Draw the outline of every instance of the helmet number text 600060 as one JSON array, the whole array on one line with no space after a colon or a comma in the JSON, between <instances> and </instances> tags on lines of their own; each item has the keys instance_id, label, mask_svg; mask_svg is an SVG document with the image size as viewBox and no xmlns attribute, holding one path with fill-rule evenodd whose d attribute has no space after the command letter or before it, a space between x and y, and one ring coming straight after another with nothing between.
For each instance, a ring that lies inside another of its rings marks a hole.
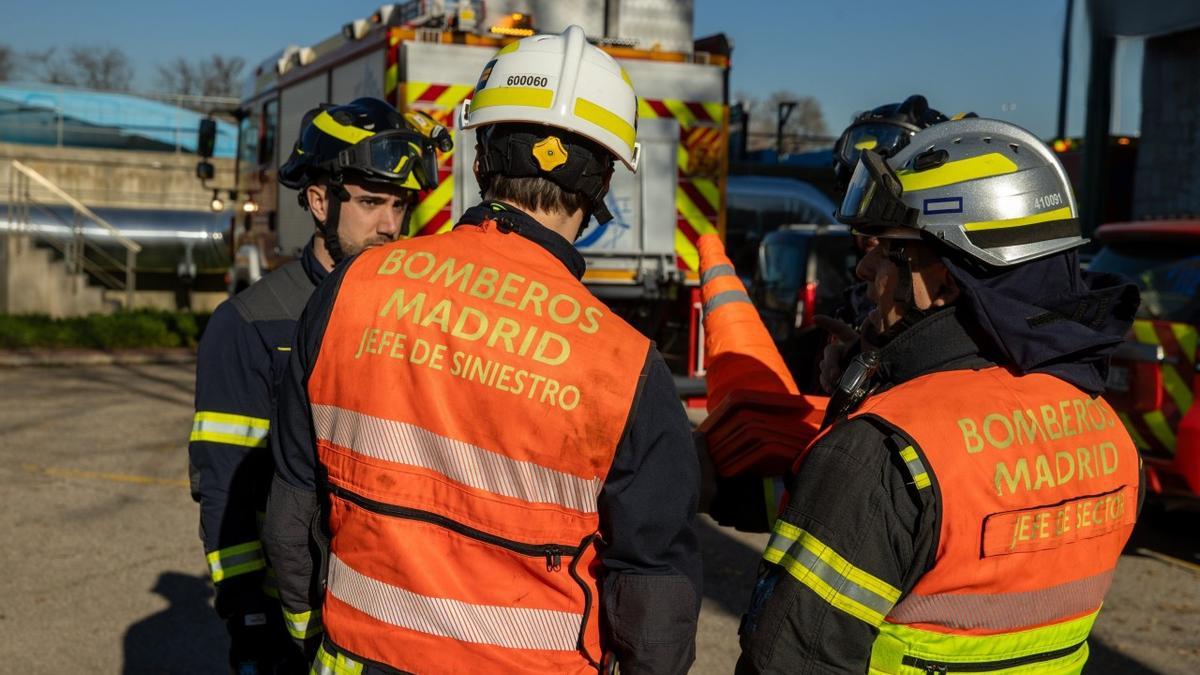
<instances>
[{"instance_id":1,"label":"helmet number text 600060","mask_svg":"<svg viewBox=\"0 0 1200 675\"><path fill-rule=\"evenodd\" d=\"M507 77L506 86L521 86L544 87L548 86L548 78L544 76L530 75L512 75Z\"/></svg>"}]
</instances>

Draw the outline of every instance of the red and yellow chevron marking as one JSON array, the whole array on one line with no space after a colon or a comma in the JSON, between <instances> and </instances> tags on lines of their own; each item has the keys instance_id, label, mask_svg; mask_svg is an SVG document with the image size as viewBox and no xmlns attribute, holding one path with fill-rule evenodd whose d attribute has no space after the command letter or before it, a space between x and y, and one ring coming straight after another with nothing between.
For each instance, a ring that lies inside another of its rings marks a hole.
<instances>
[{"instance_id":1,"label":"red and yellow chevron marking","mask_svg":"<svg viewBox=\"0 0 1200 675\"><path fill-rule=\"evenodd\" d=\"M410 220L409 228L410 236L443 233L452 229L452 203L454 192L452 170L453 149L445 153L439 152L439 184L437 188L422 194ZM455 113L459 105L473 93L473 85L406 82L402 88L403 108L415 108L427 113L448 129L457 144L458 133L454 127L457 117Z\"/></svg>"},{"instance_id":2,"label":"red and yellow chevron marking","mask_svg":"<svg viewBox=\"0 0 1200 675\"><path fill-rule=\"evenodd\" d=\"M1132 327L1133 339L1140 343L1162 346L1167 361L1158 365L1162 374L1163 402L1161 408L1141 414L1120 414L1138 448L1162 456L1174 456L1176 445L1176 432L1183 417L1194 402L1193 377L1197 355L1197 327L1189 324L1154 320L1136 320Z\"/></svg>"},{"instance_id":3,"label":"red and yellow chevron marking","mask_svg":"<svg viewBox=\"0 0 1200 675\"><path fill-rule=\"evenodd\" d=\"M723 186L726 146L725 140L727 131L725 106L718 102L703 103L669 99L657 100L639 98L638 115L644 118L674 118L680 125L680 141L677 152L676 223L675 246L679 268L688 272L691 279L698 271L699 263L696 242L702 234L719 232L724 204Z\"/></svg>"},{"instance_id":4,"label":"red and yellow chevron marking","mask_svg":"<svg viewBox=\"0 0 1200 675\"><path fill-rule=\"evenodd\" d=\"M385 100L389 101L393 105L399 107L399 102L395 95L399 83L398 76L398 46L400 42L400 35L394 31L389 36L389 44L386 56L385 83L384 88Z\"/></svg>"}]
</instances>

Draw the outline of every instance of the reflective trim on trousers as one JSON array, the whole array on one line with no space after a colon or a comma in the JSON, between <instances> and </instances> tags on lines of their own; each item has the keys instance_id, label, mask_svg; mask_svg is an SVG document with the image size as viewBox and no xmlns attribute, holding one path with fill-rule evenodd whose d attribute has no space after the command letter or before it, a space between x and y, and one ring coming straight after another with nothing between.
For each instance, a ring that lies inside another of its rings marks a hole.
<instances>
[{"instance_id":1,"label":"reflective trim on trousers","mask_svg":"<svg viewBox=\"0 0 1200 675\"><path fill-rule=\"evenodd\" d=\"M582 614L552 610L473 604L453 599L425 596L373 579L354 570L332 553L329 559L328 592L341 601L381 622L427 634L463 641L517 649L576 651L583 618Z\"/></svg>"},{"instance_id":2,"label":"reflective trim on trousers","mask_svg":"<svg viewBox=\"0 0 1200 675\"><path fill-rule=\"evenodd\" d=\"M318 438L374 459L428 469L459 483L496 494L529 502L555 504L584 513L596 513L597 499L603 483L599 477L586 479L538 465L532 462L517 460L456 439L449 438L410 424L375 417L333 406L313 404L312 412Z\"/></svg>"},{"instance_id":3,"label":"reflective trim on trousers","mask_svg":"<svg viewBox=\"0 0 1200 675\"><path fill-rule=\"evenodd\" d=\"M933 624L959 630L980 629L996 631L1010 631L1060 620L1098 609L1112 582L1113 571L1109 570L1100 574L1042 589L1023 592L984 594L948 594L922 595L911 593L895 606L888 618L892 622L906 624Z\"/></svg>"},{"instance_id":4,"label":"reflective trim on trousers","mask_svg":"<svg viewBox=\"0 0 1200 675\"><path fill-rule=\"evenodd\" d=\"M776 520L773 534L763 557L769 562L780 565L793 577L835 607L873 626L879 626L902 594L898 589L854 566L810 533L782 520Z\"/></svg>"}]
</instances>

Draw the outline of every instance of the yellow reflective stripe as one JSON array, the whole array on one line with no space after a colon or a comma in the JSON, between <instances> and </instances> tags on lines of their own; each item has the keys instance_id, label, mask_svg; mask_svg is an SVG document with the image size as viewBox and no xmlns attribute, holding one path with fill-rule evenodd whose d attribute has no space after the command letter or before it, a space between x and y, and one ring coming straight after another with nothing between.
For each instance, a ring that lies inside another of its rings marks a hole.
<instances>
[{"instance_id":1,"label":"yellow reflective stripe","mask_svg":"<svg viewBox=\"0 0 1200 675\"><path fill-rule=\"evenodd\" d=\"M776 520L774 533L763 556L766 561L782 566L788 573L831 605L873 626L882 624L886 615L900 598L900 590L854 566L810 533L782 520Z\"/></svg>"},{"instance_id":2,"label":"yellow reflective stripe","mask_svg":"<svg viewBox=\"0 0 1200 675\"><path fill-rule=\"evenodd\" d=\"M323 643L319 648L315 659L310 670L310 675L361 675L364 665L339 653L335 655L329 652Z\"/></svg>"},{"instance_id":3,"label":"yellow reflective stripe","mask_svg":"<svg viewBox=\"0 0 1200 675\"><path fill-rule=\"evenodd\" d=\"M1174 452L1176 445L1176 437L1170 426L1166 421L1164 413L1160 410L1153 410L1143 415L1143 419L1153 435L1169 450Z\"/></svg>"},{"instance_id":4,"label":"yellow reflective stripe","mask_svg":"<svg viewBox=\"0 0 1200 675\"><path fill-rule=\"evenodd\" d=\"M696 121L695 117L683 101L674 99L663 99L662 103L679 123L682 128L687 129L695 125Z\"/></svg>"},{"instance_id":5,"label":"yellow reflective stripe","mask_svg":"<svg viewBox=\"0 0 1200 675\"><path fill-rule=\"evenodd\" d=\"M720 203L720 193L715 181L708 179L695 178L691 180L694 188L707 200L712 209L719 211Z\"/></svg>"},{"instance_id":6,"label":"yellow reflective stripe","mask_svg":"<svg viewBox=\"0 0 1200 675\"><path fill-rule=\"evenodd\" d=\"M698 251L694 244L689 240L683 232L676 228L675 231L675 250L677 255L685 264L689 270L695 271L699 269L699 258Z\"/></svg>"},{"instance_id":7,"label":"yellow reflective stripe","mask_svg":"<svg viewBox=\"0 0 1200 675\"><path fill-rule=\"evenodd\" d=\"M1190 360L1195 361L1197 345L1197 329L1193 326L1183 323L1171 323L1170 327L1176 339L1179 343L1184 352L1185 356Z\"/></svg>"},{"instance_id":8,"label":"yellow reflective stripe","mask_svg":"<svg viewBox=\"0 0 1200 675\"><path fill-rule=\"evenodd\" d=\"M618 137L632 152L636 137L636 130L627 121L601 106L584 98L577 98L574 109L574 114L578 117L596 125Z\"/></svg>"},{"instance_id":9,"label":"yellow reflective stripe","mask_svg":"<svg viewBox=\"0 0 1200 675\"><path fill-rule=\"evenodd\" d=\"M1135 338L1139 343L1156 345L1160 343L1151 321L1147 320L1135 320L1133 323L1133 329Z\"/></svg>"},{"instance_id":10,"label":"yellow reflective stripe","mask_svg":"<svg viewBox=\"0 0 1200 675\"><path fill-rule=\"evenodd\" d=\"M1024 217L1002 220L973 222L964 224L964 230L969 231L975 231L999 229L1017 227L1051 221L1069 219L1072 215L1070 207L1065 207L1058 209Z\"/></svg>"},{"instance_id":11,"label":"yellow reflective stripe","mask_svg":"<svg viewBox=\"0 0 1200 675\"><path fill-rule=\"evenodd\" d=\"M407 82L405 89L405 99L407 104L411 104L418 100L425 91L429 89L432 85L431 83Z\"/></svg>"},{"instance_id":12,"label":"yellow reflective stripe","mask_svg":"<svg viewBox=\"0 0 1200 675\"><path fill-rule=\"evenodd\" d=\"M349 144L355 144L374 135L374 133L360 128L339 123L325 110L313 119L312 124L325 133Z\"/></svg>"},{"instance_id":13,"label":"yellow reflective stripe","mask_svg":"<svg viewBox=\"0 0 1200 675\"><path fill-rule=\"evenodd\" d=\"M698 235L711 234L716 234L716 228L712 225L701 211L694 204L682 188L676 185L676 207L679 212L692 227Z\"/></svg>"},{"instance_id":14,"label":"yellow reflective stripe","mask_svg":"<svg viewBox=\"0 0 1200 675\"><path fill-rule=\"evenodd\" d=\"M413 220L420 227L429 222L430 219L449 203L453 196L453 180L447 180L442 182L422 200L413 213Z\"/></svg>"},{"instance_id":15,"label":"yellow reflective stripe","mask_svg":"<svg viewBox=\"0 0 1200 675\"><path fill-rule=\"evenodd\" d=\"M1161 365L1163 385L1181 413L1185 412L1193 405L1193 394L1190 387L1184 380L1176 368L1172 365L1165 363Z\"/></svg>"},{"instance_id":16,"label":"yellow reflective stripe","mask_svg":"<svg viewBox=\"0 0 1200 675\"><path fill-rule=\"evenodd\" d=\"M689 151L687 149L681 142L677 147L677 167L681 170L686 171L689 165L690 157Z\"/></svg>"},{"instance_id":17,"label":"yellow reflective stripe","mask_svg":"<svg viewBox=\"0 0 1200 675\"><path fill-rule=\"evenodd\" d=\"M495 55L498 56L514 52L519 49L520 41L518 40L514 40L499 50Z\"/></svg>"},{"instance_id":18,"label":"yellow reflective stripe","mask_svg":"<svg viewBox=\"0 0 1200 675\"><path fill-rule=\"evenodd\" d=\"M434 100L435 105L442 107L454 107L469 95L473 88L473 85L451 85Z\"/></svg>"},{"instance_id":19,"label":"yellow reflective stripe","mask_svg":"<svg viewBox=\"0 0 1200 675\"><path fill-rule=\"evenodd\" d=\"M1016 172L1019 168L1012 160L1000 153L994 152L970 158L948 162L942 166L918 172L906 169L897 172L904 191L911 192L946 186L972 180Z\"/></svg>"},{"instance_id":20,"label":"yellow reflective stripe","mask_svg":"<svg viewBox=\"0 0 1200 675\"><path fill-rule=\"evenodd\" d=\"M654 108L643 98L639 97L637 106L638 116L641 118L657 118L658 116Z\"/></svg>"},{"instance_id":21,"label":"yellow reflective stripe","mask_svg":"<svg viewBox=\"0 0 1200 675\"><path fill-rule=\"evenodd\" d=\"M398 85L398 64L393 64L387 67L385 75L385 94L390 95Z\"/></svg>"},{"instance_id":22,"label":"yellow reflective stripe","mask_svg":"<svg viewBox=\"0 0 1200 675\"><path fill-rule=\"evenodd\" d=\"M623 80L632 88L633 84L630 77L627 72L623 67L619 67L620 73Z\"/></svg>"},{"instance_id":23,"label":"yellow reflective stripe","mask_svg":"<svg viewBox=\"0 0 1200 675\"><path fill-rule=\"evenodd\" d=\"M294 613L284 609L284 616L288 631L294 638L303 640L321 633L323 629L320 620L320 610L312 610L298 613Z\"/></svg>"},{"instance_id":24,"label":"yellow reflective stripe","mask_svg":"<svg viewBox=\"0 0 1200 675\"><path fill-rule=\"evenodd\" d=\"M1150 445L1132 423L1132 421L1126 413L1117 413L1127 431L1130 435L1135 444L1138 449L1149 449Z\"/></svg>"},{"instance_id":25,"label":"yellow reflective stripe","mask_svg":"<svg viewBox=\"0 0 1200 675\"><path fill-rule=\"evenodd\" d=\"M722 122L725 116L725 105L719 102L708 102L706 103L701 103L702 106L713 120L718 123Z\"/></svg>"},{"instance_id":26,"label":"yellow reflective stripe","mask_svg":"<svg viewBox=\"0 0 1200 675\"><path fill-rule=\"evenodd\" d=\"M949 672L955 672L954 662L979 662L998 661L1065 649L1086 642L1098 611L1073 620L1025 630L985 635L969 635L937 632L918 629L908 625L886 622L879 627L879 635L872 649L870 672L924 672L901 666L904 655L950 665ZM1081 667L1087 657L1086 645L1079 650L1056 660L1015 669L1023 673L1062 673L1079 671L1062 668L1077 658Z\"/></svg>"},{"instance_id":27,"label":"yellow reflective stripe","mask_svg":"<svg viewBox=\"0 0 1200 675\"><path fill-rule=\"evenodd\" d=\"M269 419L208 411L197 411L194 416L190 441L203 441L250 447L266 447L270 423Z\"/></svg>"},{"instance_id":28,"label":"yellow reflective stripe","mask_svg":"<svg viewBox=\"0 0 1200 675\"><path fill-rule=\"evenodd\" d=\"M517 106L541 108L549 108L553 100L553 91L548 89L525 87L497 87L484 89L476 93L471 102L470 110L473 112L480 109L497 106Z\"/></svg>"},{"instance_id":29,"label":"yellow reflective stripe","mask_svg":"<svg viewBox=\"0 0 1200 675\"><path fill-rule=\"evenodd\" d=\"M211 552L206 555L212 579L215 582L263 569L267 566L260 542L254 541L221 549Z\"/></svg>"},{"instance_id":30,"label":"yellow reflective stripe","mask_svg":"<svg viewBox=\"0 0 1200 675\"><path fill-rule=\"evenodd\" d=\"M920 459L914 448L910 445L903 449L900 453L901 458L905 461L908 469L918 490L930 487L931 481L926 469Z\"/></svg>"}]
</instances>

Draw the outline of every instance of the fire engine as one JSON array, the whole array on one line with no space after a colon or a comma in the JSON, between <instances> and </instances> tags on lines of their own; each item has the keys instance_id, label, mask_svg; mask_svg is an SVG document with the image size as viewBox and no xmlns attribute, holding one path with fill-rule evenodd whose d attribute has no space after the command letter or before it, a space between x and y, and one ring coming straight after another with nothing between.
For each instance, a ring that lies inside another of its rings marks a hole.
<instances>
[{"instance_id":1,"label":"fire engine","mask_svg":"<svg viewBox=\"0 0 1200 675\"><path fill-rule=\"evenodd\" d=\"M727 168L729 43L722 34L696 41L692 37L692 3L675 0L496 0L468 1L423 0L382 6L368 17L345 24L337 34L312 46L289 46L264 61L251 73L239 112L238 192L245 197L231 239L234 249L231 290L236 291L298 253L314 231L312 219L298 204L295 193L276 184L276 171L292 151L304 113L323 102L342 103L363 96L381 97L400 109L426 112L452 131L454 149L438 155L440 184L421 195L409 222L409 236L434 235L450 230L461 212L479 200L479 190L473 174L474 132L456 130L459 110L468 103L479 74L498 48L533 33L558 33L573 23L582 26L591 40L621 63L639 95L638 139L643 151L636 175L618 163L606 203L615 218L604 226L591 225L576 244L589 263L584 280L596 295L654 340L678 374L694 374L700 365L696 241L704 233L723 233Z\"/></svg>"}]
</instances>

